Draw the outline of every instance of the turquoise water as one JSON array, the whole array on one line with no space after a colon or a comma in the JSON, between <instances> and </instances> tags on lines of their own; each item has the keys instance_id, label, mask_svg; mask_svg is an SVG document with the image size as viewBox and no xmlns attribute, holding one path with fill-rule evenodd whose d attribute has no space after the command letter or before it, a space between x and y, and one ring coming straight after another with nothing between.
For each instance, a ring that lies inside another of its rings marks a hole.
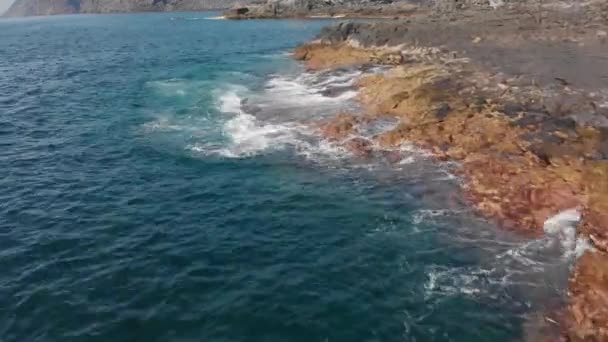
<instances>
[{"instance_id":1,"label":"turquoise water","mask_svg":"<svg viewBox=\"0 0 608 342\"><path fill-rule=\"evenodd\" d=\"M0 341L513 341L535 333L536 317L560 304L571 254L563 235L529 241L500 230L471 212L458 194L459 179L451 174L452 165L436 163L409 145L362 159L319 137L309 123L345 109L354 110L352 82L360 70L308 73L286 55L290 48L313 37L327 21L238 21L206 20L210 13L48 17L0 21ZM369 128L369 135L395 124L388 122Z\"/></svg>"}]
</instances>

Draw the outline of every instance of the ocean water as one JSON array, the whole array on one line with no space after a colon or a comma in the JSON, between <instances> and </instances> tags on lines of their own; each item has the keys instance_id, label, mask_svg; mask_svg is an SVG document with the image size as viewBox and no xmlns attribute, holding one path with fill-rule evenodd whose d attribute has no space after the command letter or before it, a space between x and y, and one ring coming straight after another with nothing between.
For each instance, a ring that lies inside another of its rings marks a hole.
<instances>
[{"instance_id":1,"label":"ocean water","mask_svg":"<svg viewBox=\"0 0 608 342\"><path fill-rule=\"evenodd\" d=\"M543 318L561 305L568 268L578 251L572 224L578 213L569 211L547 222L547 237L530 240L502 230L474 214L461 197L452 164L439 164L409 145L361 158L318 136L313 123L343 110L357 110L352 83L361 70L309 73L287 56L290 48L313 37L327 21L239 21L207 20L214 13L88 15L0 20L0 341L516 341L532 338L548 324ZM365 129L370 136L395 124L389 121Z\"/></svg>"}]
</instances>

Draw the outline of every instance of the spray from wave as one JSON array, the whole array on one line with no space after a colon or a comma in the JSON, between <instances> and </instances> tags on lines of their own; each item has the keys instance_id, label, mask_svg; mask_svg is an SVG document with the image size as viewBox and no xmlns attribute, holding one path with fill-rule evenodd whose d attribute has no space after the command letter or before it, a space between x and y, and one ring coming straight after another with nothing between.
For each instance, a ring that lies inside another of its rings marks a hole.
<instances>
[{"instance_id":1,"label":"spray from wave","mask_svg":"<svg viewBox=\"0 0 608 342\"><path fill-rule=\"evenodd\" d=\"M580 210L576 208L571 209L565 210L547 219L544 224L544 230L548 239L560 244L563 251L564 258L580 257L586 250L591 248L589 241L581 237L577 237L576 226L581 218Z\"/></svg>"}]
</instances>

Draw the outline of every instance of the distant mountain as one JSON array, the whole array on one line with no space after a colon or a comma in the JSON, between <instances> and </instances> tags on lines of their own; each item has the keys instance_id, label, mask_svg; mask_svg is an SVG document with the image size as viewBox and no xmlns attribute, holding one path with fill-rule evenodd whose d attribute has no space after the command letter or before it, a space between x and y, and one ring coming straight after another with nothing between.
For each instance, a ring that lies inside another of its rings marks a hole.
<instances>
[{"instance_id":1,"label":"distant mountain","mask_svg":"<svg viewBox=\"0 0 608 342\"><path fill-rule=\"evenodd\" d=\"M248 0L16 0L4 15L13 17L24 16L38 16L64 14L89 13L107 13L130 12L163 11L191 11L217 9L226 9L236 5L244 5L252 2Z\"/></svg>"}]
</instances>

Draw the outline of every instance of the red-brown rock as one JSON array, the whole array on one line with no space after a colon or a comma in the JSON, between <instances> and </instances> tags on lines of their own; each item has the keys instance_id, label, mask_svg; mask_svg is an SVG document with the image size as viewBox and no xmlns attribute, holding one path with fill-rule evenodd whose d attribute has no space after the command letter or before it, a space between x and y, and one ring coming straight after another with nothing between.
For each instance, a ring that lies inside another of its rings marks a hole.
<instances>
[{"instance_id":1,"label":"red-brown rock","mask_svg":"<svg viewBox=\"0 0 608 342\"><path fill-rule=\"evenodd\" d=\"M360 120L359 118L353 115L346 113L340 113L334 118L329 121L324 122L319 125L320 130L322 135L326 138L332 140L342 140L352 134L356 132L356 127Z\"/></svg>"},{"instance_id":2,"label":"red-brown rock","mask_svg":"<svg viewBox=\"0 0 608 342\"><path fill-rule=\"evenodd\" d=\"M569 282L569 299L568 312L569 318L566 323L567 330L566 334L570 342L604 342L608 341L608 255L604 253L587 251L584 255L577 260L574 270Z\"/></svg>"},{"instance_id":3,"label":"red-brown rock","mask_svg":"<svg viewBox=\"0 0 608 342\"><path fill-rule=\"evenodd\" d=\"M372 152L372 143L367 139L360 137L355 137L345 142L344 146L351 152L356 155L362 157L369 157Z\"/></svg>"}]
</instances>

